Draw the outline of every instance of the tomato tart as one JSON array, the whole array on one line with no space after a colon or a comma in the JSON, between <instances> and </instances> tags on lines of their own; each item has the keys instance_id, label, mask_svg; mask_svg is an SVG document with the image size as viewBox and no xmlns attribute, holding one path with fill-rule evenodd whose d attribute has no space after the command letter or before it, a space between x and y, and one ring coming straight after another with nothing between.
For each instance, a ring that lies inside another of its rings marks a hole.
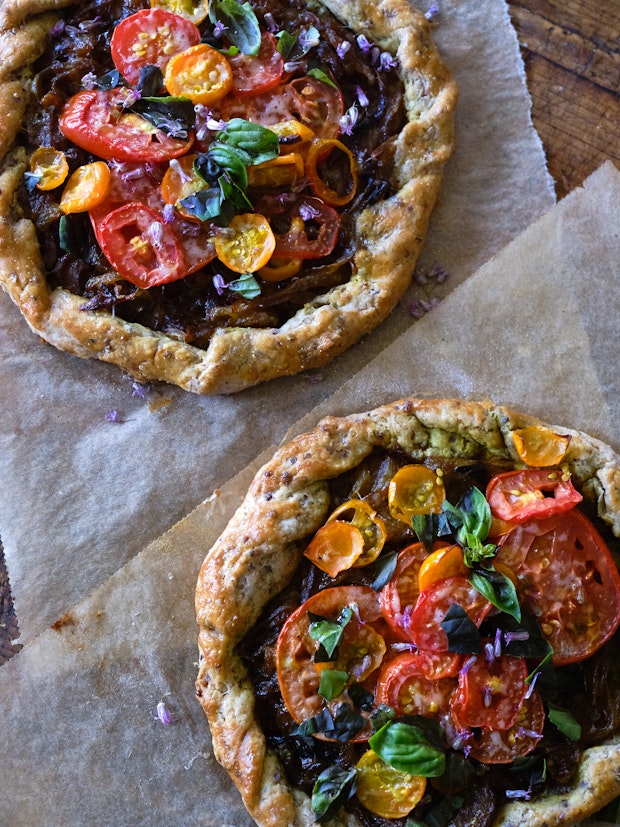
<instances>
[{"instance_id":1,"label":"tomato tart","mask_svg":"<svg viewBox=\"0 0 620 827\"><path fill-rule=\"evenodd\" d=\"M162 380L202 394L234 392L272 378L324 365L377 325L391 311L409 285L439 191L443 168L452 151L456 88L431 39L429 22L405 0L301 2L297 0L153 0L151 7L140 0L4 0L0 14L0 282L36 333L61 350L113 363L139 380Z\"/></svg>"},{"instance_id":2,"label":"tomato tart","mask_svg":"<svg viewBox=\"0 0 620 827\"><path fill-rule=\"evenodd\" d=\"M620 634L620 576L616 565L620 527L620 457L605 444L579 431L556 427L490 402L406 399L365 413L327 418L277 451L257 474L243 502L204 560L196 591L200 657L197 694L210 722L214 752L240 791L247 809L260 827L323 824L371 827L569 825L599 810L620 794Z\"/></svg>"}]
</instances>

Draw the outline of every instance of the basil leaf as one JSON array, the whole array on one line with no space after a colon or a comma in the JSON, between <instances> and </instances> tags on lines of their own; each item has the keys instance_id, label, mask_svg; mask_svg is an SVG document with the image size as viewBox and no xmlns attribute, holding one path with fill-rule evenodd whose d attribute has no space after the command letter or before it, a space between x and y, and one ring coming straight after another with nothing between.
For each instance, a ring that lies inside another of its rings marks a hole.
<instances>
[{"instance_id":1,"label":"basil leaf","mask_svg":"<svg viewBox=\"0 0 620 827\"><path fill-rule=\"evenodd\" d=\"M451 822L454 815L462 806L463 802L463 798L455 795L445 795L440 802L427 813L423 822L409 817L405 823L405 827L447 827Z\"/></svg>"},{"instance_id":2,"label":"basil leaf","mask_svg":"<svg viewBox=\"0 0 620 827\"><path fill-rule=\"evenodd\" d=\"M308 612L310 621L309 632L310 637L321 645L327 654L329 659L335 659L335 653L342 637L344 628L348 623L353 615L352 609L348 605L342 611L337 620L333 621L318 615Z\"/></svg>"},{"instance_id":3,"label":"basil leaf","mask_svg":"<svg viewBox=\"0 0 620 827\"><path fill-rule=\"evenodd\" d=\"M345 743L359 734L366 724L366 719L348 703L344 702L338 705L335 715L326 707L317 714L300 725L295 734L301 735L319 733L323 734L329 738Z\"/></svg>"},{"instance_id":4,"label":"basil leaf","mask_svg":"<svg viewBox=\"0 0 620 827\"><path fill-rule=\"evenodd\" d=\"M506 614L497 614L490 618L485 619L480 628L480 634L482 638L495 639L497 630L501 630L502 640L502 651L506 654L516 657L531 658L544 658L549 652L550 648L548 643L543 637L538 624L532 616L522 610L520 622Z\"/></svg>"},{"instance_id":5,"label":"basil leaf","mask_svg":"<svg viewBox=\"0 0 620 827\"><path fill-rule=\"evenodd\" d=\"M318 694L326 700L330 701L342 694L350 677L348 673L340 670L325 668L321 672Z\"/></svg>"},{"instance_id":6,"label":"basil leaf","mask_svg":"<svg viewBox=\"0 0 620 827\"><path fill-rule=\"evenodd\" d=\"M252 299L261 294L261 288L252 273L244 273L237 279L228 284L228 288L232 291L238 293L247 299Z\"/></svg>"},{"instance_id":7,"label":"basil leaf","mask_svg":"<svg viewBox=\"0 0 620 827\"><path fill-rule=\"evenodd\" d=\"M246 165L237 151L232 147L215 142L211 146L205 156L199 156L195 165L198 172L205 180L209 180L207 176L215 163L221 170L225 170L240 189L244 191L247 190L248 180ZM203 161L199 160L204 157Z\"/></svg>"},{"instance_id":8,"label":"basil leaf","mask_svg":"<svg viewBox=\"0 0 620 827\"><path fill-rule=\"evenodd\" d=\"M389 581L394 573L397 564L398 552L389 552L379 557L375 565L375 577L371 585L375 591L380 591Z\"/></svg>"},{"instance_id":9,"label":"basil leaf","mask_svg":"<svg viewBox=\"0 0 620 827\"><path fill-rule=\"evenodd\" d=\"M514 584L511 579L502 573L492 570L481 569L470 572L469 579L475 589L479 592L494 606L520 622L521 616L521 610Z\"/></svg>"},{"instance_id":10,"label":"basil leaf","mask_svg":"<svg viewBox=\"0 0 620 827\"><path fill-rule=\"evenodd\" d=\"M218 133L217 142L234 147L240 155L246 166L257 164L273 159L279 155L279 145L278 136L273 132L265 127L240 118L233 118L227 123L226 128Z\"/></svg>"},{"instance_id":11,"label":"basil leaf","mask_svg":"<svg viewBox=\"0 0 620 827\"><path fill-rule=\"evenodd\" d=\"M209 17L212 23L219 23L226 28L225 34L227 39L242 52L249 55L257 55L259 51L261 42L261 33L257 18L249 2L240 3L235 0L209 0Z\"/></svg>"},{"instance_id":12,"label":"basil leaf","mask_svg":"<svg viewBox=\"0 0 620 827\"><path fill-rule=\"evenodd\" d=\"M384 725L393 720L395 716L395 710L385 704L381 704L377 709L372 712L369 719L373 733L381 729Z\"/></svg>"},{"instance_id":13,"label":"basil leaf","mask_svg":"<svg viewBox=\"0 0 620 827\"><path fill-rule=\"evenodd\" d=\"M100 76L96 81L97 88L101 90L109 90L114 89L123 84L123 79L119 71L115 69L108 72Z\"/></svg>"},{"instance_id":14,"label":"basil leaf","mask_svg":"<svg viewBox=\"0 0 620 827\"><path fill-rule=\"evenodd\" d=\"M446 759L445 753L428 742L419 728L400 721L387 723L369 739L369 746L386 763L400 771L415 775L426 777L436 777L442 775L445 769Z\"/></svg>"},{"instance_id":15,"label":"basil leaf","mask_svg":"<svg viewBox=\"0 0 620 827\"><path fill-rule=\"evenodd\" d=\"M442 512L438 514L433 513L429 514L415 515L412 518L412 527L418 538L418 540L424 544L425 548L429 554L434 550L434 543L438 537L447 536L451 534L452 530L446 514Z\"/></svg>"},{"instance_id":16,"label":"basil leaf","mask_svg":"<svg viewBox=\"0 0 620 827\"><path fill-rule=\"evenodd\" d=\"M214 220L220 217L222 212L222 204L223 198L219 188L206 188L195 193L180 200L179 204L188 212L202 221Z\"/></svg>"},{"instance_id":17,"label":"basil leaf","mask_svg":"<svg viewBox=\"0 0 620 827\"><path fill-rule=\"evenodd\" d=\"M131 111L135 112L157 128L174 138L185 139L194 123L195 119L194 107L191 101L185 98L165 97L141 97L130 107Z\"/></svg>"},{"instance_id":18,"label":"basil leaf","mask_svg":"<svg viewBox=\"0 0 620 827\"><path fill-rule=\"evenodd\" d=\"M571 741L578 741L581 737L581 726L571 713L567 710L549 703L548 716L549 721L564 735Z\"/></svg>"},{"instance_id":19,"label":"basil leaf","mask_svg":"<svg viewBox=\"0 0 620 827\"><path fill-rule=\"evenodd\" d=\"M357 709L364 710L368 710L372 709L374 702L374 694L366 689L360 684L353 682L348 689L348 695L353 704Z\"/></svg>"},{"instance_id":20,"label":"basil leaf","mask_svg":"<svg viewBox=\"0 0 620 827\"><path fill-rule=\"evenodd\" d=\"M355 790L356 772L354 767L347 769L332 765L321 773L314 785L312 793L312 805L314 813L319 821L331 818L343 803L353 796Z\"/></svg>"},{"instance_id":21,"label":"basil leaf","mask_svg":"<svg viewBox=\"0 0 620 827\"><path fill-rule=\"evenodd\" d=\"M460 654L478 654L483 650L479 630L461 606L453 603L440 623L448 638L448 651Z\"/></svg>"},{"instance_id":22,"label":"basil leaf","mask_svg":"<svg viewBox=\"0 0 620 827\"><path fill-rule=\"evenodd\" d=\"M62 250L83 260L88 262L88 255L90 247L90 240L89 236L90 222L84 219L84 214L76 214L66 215L60 216L58 229L59 241L59 245Z\"/></svg>"},{"instance_id":23,"label":"basil leaf","mask_svg":"<svg viewBox=\"0 0 620 827\"><path fill-rule=\"evenodd\" d=\"M473 485L460 499L455 507L446 501L443 505L443 510L460 545L467 546L466 538L475 538L482 543L488 535L492 517L489 505L483 493Z\"/></svg>"},{"instance_id":24,"label":"basil leaf","mask_svg":"<svg viewBox=\"0 0 620 827\"><path fill-rule=\"evenodd\" d=\"M294 47L296 46L298 39L295 35L291 34L285 30L282 30L275 35L277 42L277 50L286 60L290 56Z\"/></svg>"},{"instance_id":25,"label":"basil leaf","mask_svg":"<svg viewBox=\"0 0 620 827\"><path fill-rule=\"evenodd\" d=\"M26 188L29 192L33 192L40 181L43 177L43 175L26 171L24 174Z\"/></svg>"},{"instance_id":26,"label":"basil leaf","mask_svg":"<svg viewBox=\"0 0 620 827\"><path fill-rule=\"evenodd\" d=\"M325 71L317 67L308 70L307 74L313 77L318 80L327 84L337 90L338 90L338 85L329 77Z\"/></svg>"},{"instance_id":27,"label":"basil leaf","mask_svg":"<svg viewBox=\"0 0 620 827\"><path fill-rule=\"evenodd\" d=\"M253 206L249 200L244 190L240 187L225 172L218 180L223 199L231 205L236 211L248 210L253 211Z\"/></svg>"},{"instance_id":28,"label":"basil leaf","mask_svg":"<svg viewBox=\"0 0 620 827\"><path fill-rule=\"evenodd\" d=\"M164 87L164 80L162 70L157 66L149 64L140 68L137 89L141 94L141 96L160 97L160 93Z\"/></svg>"}]
</instances>

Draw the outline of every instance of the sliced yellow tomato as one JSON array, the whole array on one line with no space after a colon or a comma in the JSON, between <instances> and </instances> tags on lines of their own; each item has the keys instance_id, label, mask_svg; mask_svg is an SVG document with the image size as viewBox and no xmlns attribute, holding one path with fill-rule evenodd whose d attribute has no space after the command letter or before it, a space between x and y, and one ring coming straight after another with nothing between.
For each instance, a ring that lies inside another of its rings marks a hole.
<instances>
[{"instance_id":1,"label":"sliced yellow tomato","mask_svg":"<svg viewBox=\"0 0 620 827\"><path fill-rule=\"evenodd\" d=\"M311 189L315 195L331 206L344 206L352 200L357 190L357 164L351 151L339 140L332 138L323 138L312 141L308 150L305 163L305 172ZM327 168L323 168L323 164L336 155L339 166L332 173L332 178L344 183L342 190L335 190L328 182ZM341 163L344 159L346 171L345 173Z\"/></svg>"},{"instance_id":2,"label":"sliced yellow tomato","mask_svg":"<svg viewBox=\"0 0 620 827\"><path fill-rule=\"evenodd\" d=\"M345 520L358 528L362 535L364 543L364 550L354 563L354 567L362 567L374 561L380 553L384 545L387 535L385 523L368 502L358 499L352 499L340 505L330 516L327 521L328 524L335 520L341 521Z\"/></svg>"},{"instance_id":3,"label":"sliced yellow tomato","mask_svg":"<svg viewBox=\"0 0 620 827\"><path fill-rule=\"evenodd\" d=\"M194 215L185 210L179 203L182 199L186 198L205 188L207 184L194 169L195 153L171 160L161 183L161 194L165 203L175 205L180 213L185 217L191 220L198 220Z\"/></svg>"},{"instance_id":4,"label":"sliced yellow tomato","mask_svg":"<svg viewBox=\"0 0 620 827\"><path fill-rule=\"evenodd\" d=\"M290 278L298 273L302 266L303 260L299 258L282 258L273 256L266 265L258 271L258 275L264 280L270 282L278 282Z\"/></svg>"},{"instance_id":5,"label":"sliced yellow tomato","mask_svg":"<svg viewBox=\"0 0 620 827\"><path fill-rule=\"evenodd\" d=\"M205 20L208 14L209 6L208 0L151 0L150 4L151 8L160 8L170 11L188 19L197 25Z\"/></svg>"},{"instance_id":6,"label":"sliced yellow tomato","mask_svg":"<svg viewBox=\"0 0 620 827\"><path fill-rule=\"evenodd\" d=\"M248 168L248 182L250 186L259 187L268 187L272 188L286 186L292 188L295 184L303 179L304 173L304 159L298 152L290 152Z\"/></svg>"},{"instance_id":7,"label":"sliced yellow tomato","mask_svg":"<svg viewBox=\"0 0 620 827\"><path fill-rule=\"evenodd\" d=\"M403 818L421 801L426 789L426 781L424 777L411 775L395 769L387 764L371 749L363 753L356 766L357 774L357 782L356 795L363 806L374 814L387 819Z\"/></svg>"},{"instance_id":8,"label":"sliced yellow tomato","mask_svg":"<svg viewBox=\"0 0 620 827\"><path fill-rule=\"evenodd\" d=\"M209 105L219 101L231 90L233 83L233 75L231 67L225 56L207 44L199 43L172 57L166 67L164 78L165 85L170 95L189 98L193 103Z\"/></svg>"},{"instance_id":9,"label":"sliced yellow tomato","mask_svg":"<svg viewBox=\"0 0 620 827\"><path fill-rule=\"evenodd\" d=\"M389 483L388 494L388 501L390 512L394 518L410 524L413 515L436 513L440 512L442 504L445 499L445 489L440 474L421 464L412 464L401 467Z\"/></svg>"},{"instance_id":10,"label":"sliced yellow tomato","mask_svg":"<svg viewBox=\"0 0 620 827\"><path fill-rule=\"evenodd\" d=\"M308 148L311 140L315 137L315 133L308 126L293 118L269 126L269 129L278 135L280 151L280 155L295 152L303 155Z\"/></svg>"},{"instance_id":11,"label":"sliced yellow tomato","mask_svg":"<svg viewBox=\"0 0 620 827\"><path fill-rule=\"evenodd\" d=\"M335 520L324 525L317 531L304 553L316 566L333 578L340 572L351 568L364 550L364 539L360 530L351 523Z\"/></svg>"},{"instance_id":12,"label":"sliced yellow tomato","mask_svg":"<svg viewBox=\"0 0 620 827\"><path fill-rule=\"evenodd\" d=\"M36 187L43 191L51 190L63 184L68 175L69 167L64 153L51 147L41 146L32 155L30 161L30 169L33 174L39 177Z\"/></svg>"},{"instance_id":13,"label":"sliced yellow tomato","mask_svg":"<svg viewBox=\"0 0 620 827\"><path fill-rule=\"evenodd\" d=\"M420 592L435 582L450 577L468 577L469 570L464 561L461 547L457 545L447 545L435 550L425 558L420 567L418 574L418 583Z\"/></svg>"},{"instance_id":14,"label":"sliced yellow tomato","mask_svg":"<svg viewBox=\"0 0 620 827\"><path fill-rule=\"evenodd\" d=\"M275 238L268 221L264 216L256 213L249 213L235 216L228 225L227 232L215 236L214 240L217 257L230 269L238 273L253 273L265 266L271 257L275 248Z\"/></svg>"},{"instance_id":15,"label":"sliced yellow tomato","mask_svg":"<svg viewBox=\"0 0 620 827\"><path fill-rule=\"evenodd\" d=\"M513 432L513 439L516 452L526 465L536 467L548 467L557 465L564 459L571 437L567 435L560 435L543 426L531 426Z\"/></svg>"},{"instance_id":16,"label":"sliced yellow tomato","mask_svg":"<svg viewBox=\"0 0 620 827\"><path fill-rule=\"evenodd\" d=\"M106 163L102 161L97 161L92 163L81 166L76 169L67 182L60 199L60 208L65 214L87 211L99 205L106 197L109 191L111 178L109 169Z\"/></svg>"}]
</instances>

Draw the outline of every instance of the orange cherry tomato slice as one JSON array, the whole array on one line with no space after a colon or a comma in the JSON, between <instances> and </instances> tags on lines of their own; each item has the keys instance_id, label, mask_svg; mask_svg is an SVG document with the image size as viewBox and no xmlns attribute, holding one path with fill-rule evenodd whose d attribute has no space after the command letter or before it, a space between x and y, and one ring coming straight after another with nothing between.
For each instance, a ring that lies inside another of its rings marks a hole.
<instances>
[{"instance_id":1,"label":"orange cherry tomato slice","mask_svg":"<svg viewBox=\"0 0 620 827\"><path fill-rule=\"evenodd\" d=\"M399 771L387 764L371 749L363 753L356 766L356 795L362 805L368 810L381 818L390 819L404 818L421 800L426 790L426 778Z\"/></svg>"},{"instance_id":2,"label":"orange cherry tomato slice","mask_svg":"<svg viewBox=\"0 0 620 827\"><path fill-rule=\"evenodd\" d=\"M60 209L67 214L87 211L99 205L107 196L110 186L110 171L106 163L102 161L98 161L81 166L76 169L67 182L60 199Z\"/></svg>"},{"instance_id":3,"label":"orange cherry tomato slice","mask_svg":"<svg viewBox=\"0 0 620 827\"><path fill-rule=\"evenodd\" d=\"M340 505L328 518L328 523L335 520L341 521L347 518L352 524L358 528L362 535L364 543L364 550L354 563L354 567L361 567L373 562L379 555L384 545L387 535L385 523L367 501L356 499L352 499Z\"/></svg>"},{"instance_id":4,"label":"orange cherry tomato slice","mask_svg":"<svg viewBox=\"0 0 620 827\"><path fill-rule=\"evenodd\" d=\"M220 100L231 90L233 82L233 74L229 63L225 56L207 44L199 43L172 57L166 67L164 79L167 90L173 96L189 98L195 104L210 105Z\"/></svg>"},{"instance_id":5,"label":"orange cherry tomato slice","mask_svg":"<svg viewBox=\"0 0 620 827\"><path fill-rule=\"evenodd\" d=\"M402 467L394 476L390 482L388 490L388 501L390 512L394 518L398 519L410 525L413 516L423 514L438 513L445 499L445 489L440 475L435 471L421 464L410 464Z\"/></svg>"},{"instance_id":6,"label":"orange cherry tomato slice","mask_svg":"<svg viewBox=\"0 0 620 827\"><path fill-rule=\"evenodd\" d=\"M46 191L54 189L64 183L69 173L69 167L66 157L64 153L51 147L46 147L40 146L32 155L30 161L30 171L39 178L36 186L39 190Z\"/></svg>"},{"instance_id":7,"label":"orange cherry tomato slice","mask_svg":"<svg viewBox=\"0 0 620 827\"><path fill-rule=\"evenodd\" d=\"M418 574L418 582L420 592L438 580L456 576L467 577L470 569L465 564L461 547L457 545L444 546L434 551L423 561Z\"/></svg>"},{"instance_id":8,"label":"orange cherry tomato slice","mask_svg":"<svg viewBox=\"0 0 620 827\"><path fill-rule=\"evenodd\" d=\"M316 533L304 553L316 566L333 578L339 573L352 567L364 550L364 539L359 528L350 523L335 520L321 527Z\"/></svg>"},{"instance_id":9,"label":"orange cherry tomato slice","mask_svg":"<svg viewBox=\"0 0 620 827\"><path fill-rule=\"evenodd\" d=\"M301 155L295 152L290 152L248 168L248 182L250 186L275 188L284 186L292 188L299 182L303 180L304 172L304 161Z\"/></svg>"},{"instance_id":10,"label":"orange cherry tomato slice","mask_svg":"<svg viewBox=\"0 0 620 827\"><path fill-rule=\"evenodd\" d=\"M265 266L271 257L275 248L275 238L269 223L265 217L256 213L238 214L230 221L226 233L216 235L214 240L217 256L221 262L234 272L241 273L253 273Z\"/></svg>"},{"instance_id":11,"label":"orange cherry tomato slice","mask_svg":"<svg viewBox=\"0 0 620 827\"><path fill-rule=\"evenodd\" d=\"M205 20L208 14L208 0L150 0L151 8L160 8L174 13L189 20L196 25L198 25Z\"/></svg>"},{"instance_id":12,"label":"orange cherry tomato slice","mask_svg":"<svg viewBox=\"0 0 620 827\"><path fill-rule=\"evenodd\" d=\"M307 151L311 140L315 137L315 133L307 126L294 118L278 122L269 126L270 130L278 135L280 151L280 155L295 152L303 155Z\"/></svg>"},{"instance_id":13,"label":"orange cherry tomato slice","mask_svg":"<svg viewBox=\"0 0 620 827\"><path fill-rule=\"evenodd\" d=\"M163 201L167 204L173 204L184 218L194 221L198 221L197 217L185 210L179 202L183 199L188 197L205 188L207 184L194 169L195 154L190 154L171 161L161 183L161 193Z\"/></svg>"},{"instance_id":14,"label":"orange cherry tomato slice","mask_svg":"<svg viewBox=\"0 0 620 827\"><path fill-rule=\"evenodd\" d=\"M278 282L290 278L298 273L303 263L302 259L298 259L292 258L288 259L272 256L268 263L258 271L258 275L265 281L272 282Z\"/></svg>"},{"instance_id":15,"label":"orange cherry tomato slice","mask_svg":"<svg viewBox=\"0 0 620 827\"><path fill-rule=\"evenodd\" d=\"M351 151L339 140L332 138L322 138L312 142L307 153L305 163L305 171L311 189L315 195L331 206L344 206L352 200L357 190L357 167L355 159ZM340 183L345 183L342 190L333 188ZM337 163L333 164L335 158ZM344 159L344 169L342 164Z\"/></svg>"},{"instance_id":16,"label":"orange cherry tomato slice","mask_svg":"<svg viewBox=\"0 0 620 827\"><path fill-rule=\"evenodd\" d=\"M558 465L564 458L571 439L570 435L562 435L555 433L550 429L543 426L532 426L512 432L515 449L521 460L528 466L547 467Z\"/></svg>"}]
</instances>

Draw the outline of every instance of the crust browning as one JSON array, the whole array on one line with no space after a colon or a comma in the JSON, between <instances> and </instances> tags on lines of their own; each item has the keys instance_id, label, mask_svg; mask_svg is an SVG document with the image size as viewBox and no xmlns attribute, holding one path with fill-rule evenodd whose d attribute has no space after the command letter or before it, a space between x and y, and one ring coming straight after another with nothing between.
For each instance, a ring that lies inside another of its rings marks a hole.
<instances>
[{"instance_id":1,"label":"crust browning","mask_svg":"<svg viewBox=\"0 0 620 827\"><path fill-rule=\"evenodd\" d=\"M220 328L205 351L170 336L127 323L105 311L80 311L83 300L60 289L50 290L42 268L35 233L27 233L14 209L14 195L25 166L22 153L8 152L17 137L28 92L29 68L43 50L46 36L66 0L5 0L0 20L0 159L3 155L6 178L0 194L0 283L23 313L32 329L52 345L81 357L92 357L113 363L141 381L163 380L199 394L231 393L273 378L325 365L374 328L390 313L409 285L440 187L443 167L453 148L453 117L457 90L431 41L428 22L404 0L361 1L329 0L325 3L340 19L398 57L404 86L408 122L394 142L398 189L394 196L359 213L356 223L357 251L351 280L312 300L280 328Z\"/></svg>"},{"instance_id":2,"label":"crust browning","mask_svg":"<svg viewBox=\"0 0 620 827\"><path fill-rule=\"evenodd\" d=\"M242 504L204 561L197 584L196 599L201 662L197 685L199 697L211 725L215 753L238 787L248 810L261 827L314 825L308 798L285 783L283 770L266 746L264 736L254 716L254 694L235 647L256 622L265 604L287 585L301 557L308 536L319 528L330 510L327 481L359 464L374 448L401 449L417 462L431 456L479 459L509 459L520 465L514 449L512 431L540 421L489 402L435 401L407 399L362 414L322 420L312 432L300 436L280 449L256 476ZM493 827L549 827L556 824L574 824L620 794L620 748L615 741L585 752L576 789L563 796L553 795L525 803L510 803L499 815ZM561 432L572 436L566 460L575 483L605 522L620 536L620 459L609 447L585 434L561 427ZM336 818L330 824L358 824L351 815L346 822Z\"/></svg>"}]
</instances>

